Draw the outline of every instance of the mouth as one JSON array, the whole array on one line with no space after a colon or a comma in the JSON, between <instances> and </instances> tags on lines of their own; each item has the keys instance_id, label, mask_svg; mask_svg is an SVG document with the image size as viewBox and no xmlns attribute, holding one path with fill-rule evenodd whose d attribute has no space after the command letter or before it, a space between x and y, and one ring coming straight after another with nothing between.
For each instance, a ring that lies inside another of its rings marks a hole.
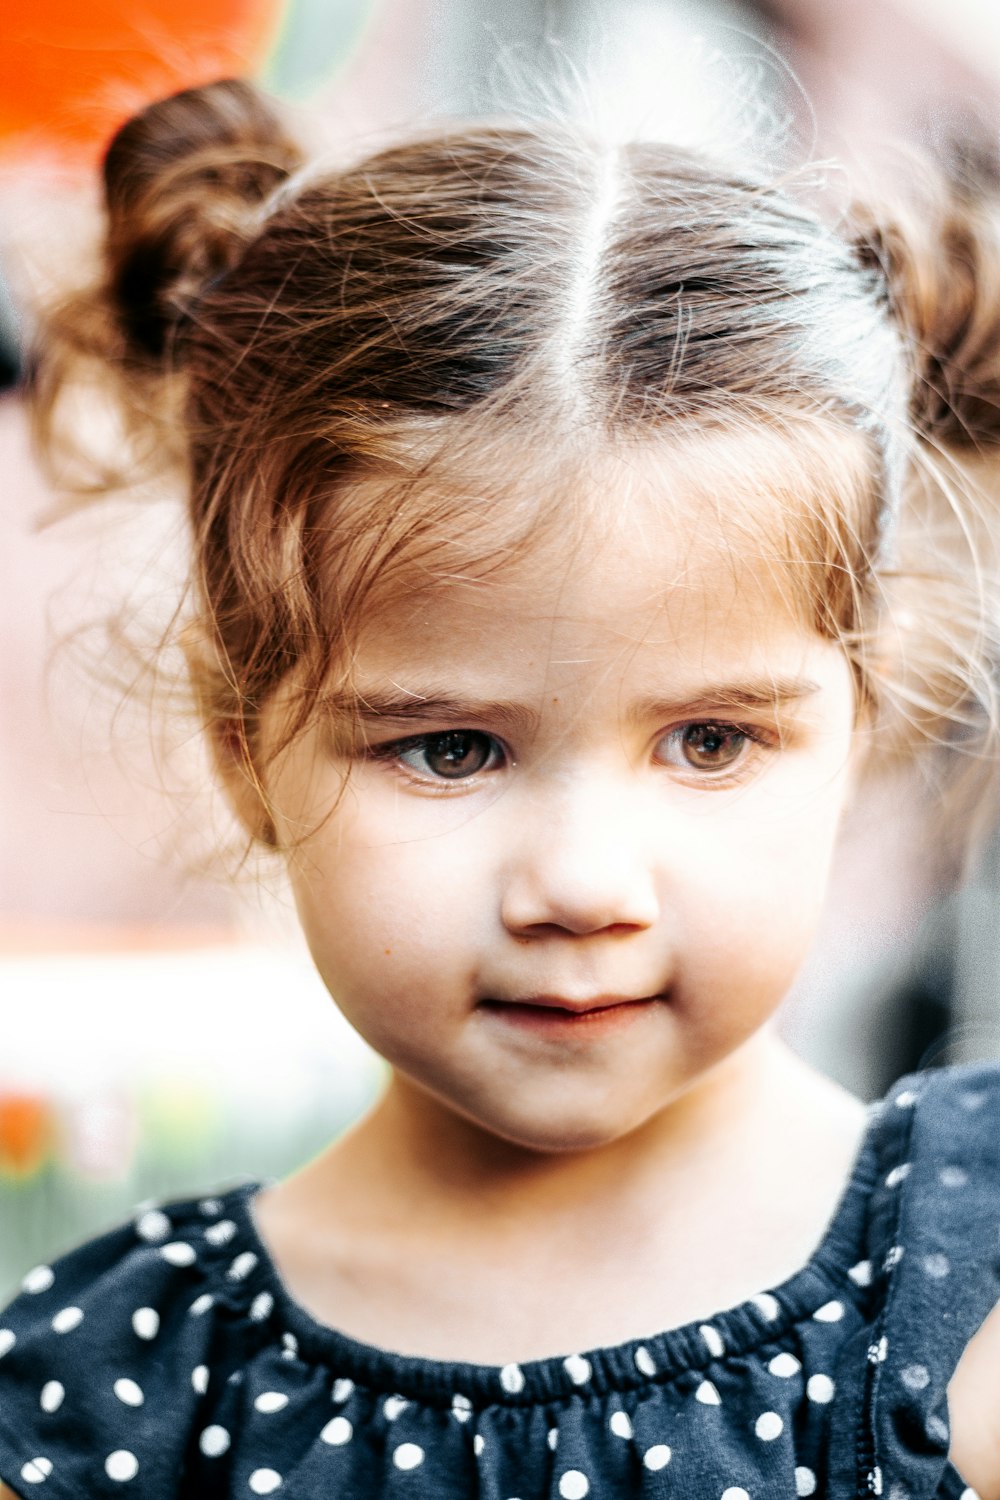
<instances>
[{"instance_id":1,"label":"mouth","mask_svg":"<svg viewBox=\"0 0 1000 1500\"><path fill-rule=\"evenodd\" d=\"M639 997L616 995L602 995L580 1000L548 995L532 995L520 1000L484 999L478 1007L507 1024L557 1034L570 1034L611 1029L631 1023L663 1002L663 995Z\"/></svg>"}]
</instances>

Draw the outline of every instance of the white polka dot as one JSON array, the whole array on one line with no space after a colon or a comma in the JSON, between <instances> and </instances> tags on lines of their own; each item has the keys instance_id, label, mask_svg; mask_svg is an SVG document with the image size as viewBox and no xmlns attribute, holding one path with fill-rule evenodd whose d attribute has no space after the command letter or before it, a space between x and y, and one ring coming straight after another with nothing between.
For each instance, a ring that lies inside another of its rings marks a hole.
<instances>
[{"instance_id":1,"label":"white polka dot","mask_svg":"<svg viewBox=\"0 0 1000 1500\"><path fill-rule=\"evenodd\" d=\"M192 1370L191 1379L192 1386L196 1393L203 1395L207 1393L209 1382L209 1370L207 1366L203 1365L199 1365Z\"/></svg>"},{"instance_id":2,"label":"white polka dot","mask_svg":"<svg viewBox=\"0 0 1000 1500\"><path fill-rule=\"evenodd\" d=\"M843 1304L837 1300L832 1300L820 1307L813 1315L814 1319L821 1322L830 1323L839 1321L843 1317L844 1311Z\"/></svg>"},{"instance_id":3,"label":"white polka dot","mask_svg":"<svg viewBox=\"0 0 1000 1500\"><path fill-rule=\"evenodd\" d=\"M133 1314L132 1321L133 1329L137 1336L145 1340L151 1340L156 1337L160 1326L160 1318L156 1310L149 1307L141 1307Z\"/></svg>"},{"instance_id":4,"label":"white polka dot","mask_svg":"<svg viewBox=\"0 0 1000 1500\"><path fill-rule=\"evenodd\" d=\"M160 1254L170 1264L176 1267L186 1267L192 1265L196 1259L196 1253L193 1246L185 1242L177 1241L166 1244L160 1247Z\"/></svg>"},{"instance_id":5,"label":"white polka dot","mask_svg":"<svg viewBox=\"0 0 1000 1500\"><path fill-rule=\"evenodd\" d=\"M472 1410L472 1404L470 1399L462 1393L457 1393L453 1395L451 1407L453 1416L458 1420L464 1422L470 1418Z\"/></svg>"},{"instance_id":6,"label":"white polka dot","mask_svg":"<svg viewBox=\"0 0 1000 1500\"><path fill-rule=\"evenodd\" d=\"M41 1408L48 1413L52 1413L59 1409L65 1397L65 1390L62 1384L57 1380L49 1380L42 1389L40 1399Z\"/></svg>"},{"instance_id":7,"label":"white polka dot","mask_svg":"<svg viewBox=\"0 0 1000 1500\"><path fill-rule=\"evenodd\" d=\"M902 1259L904 1254L904 1248L900 1245L893 1245L887 1252L883 1262L884 1268L888 1271L893 1270L899 1263Z\"/></svg>"},{"instance_id":8,"label":"white polka dot","mask_svg":"<svg viewBox=\"0 0 1000 1500\"><path fill-rule=\"evenodd\" d=\"M721 1406L721 1398L715 1385L710 1381L704 1379L695 1391L695 1399L703 1404Z\"/></svg>"},{"instance_id":9,"label":"white polka dot","mask_svg":"<svg viewBox=\"0 0 1000 1500\"><path fill-rule=\"evenodd\" d=\"M724 1354L724 1343L717 1330L711 1324L702 1324L699 1329L702 1338L711 1354L718 1359Z\"/></svg>"},{"instance_id":10,"label":"white polka dot","mask_svg":"<svg viewBox=\"0 0 1000 1500\"><path fill-rule=\"evenodd\" d=\"M755 1431L758 1438L764 1441L770 1441L779 1437L783 1430L783 1423L781 1417L772 1410L759 1415L755 1425Z\"/></svg>"},{"instance_id":11,"label":"white polka dot","mask_svg":"<svg viewBox=\"0 0 1000 1500\"><path fill-rule=\"evenodd\" d=\"M971 1091L963 1093L960 1097L960 1102L962 1107L970 1111L974 1111L981 1108L986 1098L985 1092L980 1091Z\"/></svg>"},{"instance_id":12,"label":"white polka dot","mask_svg":"<svg viewBox=\"0 0 1000 1500\"><path fill-rule=\"evenodd\" d=\"M911 1163L903 1163L892 1168L886 1176L885 1181L886 1188L894 1188L904 1181L911 1171Z\"/></svg>"},{"instance_id":13,"label":"white polka dot","mask_svg":"<svg viewBox=\"0 0 1000 1500\"><path fill-rule=\"evenodd\" d=\"M750 1500L750 1496L746 1490L740 1487L729 1487L722 1493L721 1500Z\"/></svg>"},{"instance_id":14,"label":"white polka dot","mask_svg":"<svg viewBox=\"0 0 1000 1500\"><path fill-rule=\"evenodd\" d=\"M818 1373L811 1376L807 1383L807 1397L816 1404L827 1404L833 1399L835 1388L833 1380L827 1375L823 1373Z\"/></svg>"},{"instance_id":15,"label":"white polka dot","mask_svg":"<svg viewBox=\"0 0 1000 1500\"><path fill-rule=\"evenodd\" d=\"M879 1496L882 1494L883 1483L881 1469L877 1465L869 1473L867 1477L868 1486L872 1494Z\"/></svg>"},{"instance_id":16,"label":"white polka dot","mask_svg":"<svg viewBox=\"0 0 1000 1500\"><path fill-rule=\"evenodd\" d=\"M484 1450L485 1444L483 1436L477 1432L473 1439L473 1450L476 1457L481 1456Z\"/></svg>"},{"instance_id":17,"label":"white polka dot","mask_svg":"<svg viewBox=\"0 0 1000 1500\"><path fill-rule=\"evenodd\" d=\"M109 1478L121 1482L127 1482L134 1478L138 1472L139 1466L136 1456L128 1450L121 1449L111 1453L105 1461L105 1470Z\"/></svg>"},{"instance_id":18,"label":"white polka dot","mask_svg":"<svg viewBox=\"0 0 1000 1500\"><path fill-rule=\"evenodd\" d=\"M948 1443L950 1435L948 1425L938 1414L931 1414L927 1419L925 1426L928 1436L941 1443Z\"/></svg>"},{"instance_id":19,"label":"white polka dot","mask_svg":"<svg viewBox=\"0 0 1000 1500\"><path fill-rule=\"evenodd\" d=\"M39 1265L28 1272L24 1277L21 1283L22 1290L27 1293L35 1295L42 1293L50 1289L54 1282L54 1273L49 1265Z\"/></svg>"},{"instance_id":20,"label":"white polka dot","mask_svg":"<svg viewBox=\"0 0 1000 1500\"><path fill-rule=\"evenodd\" d=\"M581 1385L585 1383L592 1377L592 1367L590 1361L580 1354L572 1354L563 1360L564 1368L574 1384Z\"/></svg>"},{"instance_id":21,"label":"white polka dot","mask_svg":"<svg viewBox=\"0 0 1000 1500\"><path fill-rule=\"evenodd\" d=\"M274 1300L271 1293L264 1291L255 1296L250 1306L249 1313L251 1320L259 1322L266 1320L269 1316L273 1308Z\"/></svg>"},{"instance_id":22,"label":"white polka dot","mask_svg":"<svg viewBox=\"0 0 1000 1500\"><path fill-rule=\"evenodd\" d=\"M888 1351L888 1342L887 1338L884 1334L878 1342L872 1345L868 1348L867 1355L868 1361L873 1364L884 1362L887 1357Z\"/></svg>"},{"instance_id":23,"label":"white polka dot","mask_svg":"<svg viewBox=\"0 0 1000 1500\"><path fill-rule=\"evenodd\" d=\"M942 1253L931 1253L924 1257L922 1263L925 1273L935 1279L943 1279L950 1274L951 1267L948 1257Z\"/></svg>"},{"instance_id":24,"label":"white polka dot","mask_svg":"<svg viewBox=\"0 0 1000 1500\"><path fill-rule=\"evenodd\" d=\"M556 1449L558 1441L558 1429L554 1427L548 1430L547 1437L547 1443L549 1448L553 1451Z\"/></svg>"},{"instance_id":25,"label":"white polka dot","mask_svg":"<svg viewBox=\"0 0 1000 1500\"><path fill-rule=\"evenodd\" d=\"M256 1469L251 1475L248 1482L251 1490L256 1494L264 1495L273 1493L282 1485L282 1478L277 1472L269 1468Z\"/></svg>"},{"instance_id":26,"label":"white polka dot","mask_svg":"<svg viewBox=\"0 0 1000 1500\"><path fill-rule=\"evenodd\" d=\"M500 1372L500 1383L506 1392L516 1394L524 1388L525 1380L523 1372L517 1363L511 1363L503 1366Z\"/></svg>"},{"instance_id":27,"label":"white polka dot","mask_svg":"<svg viewBox=\"0 0 1000 1500\"><path fill-rule=\"evenodd\" d=\"M587 1478L580 1470L568 1470L561 1477L559 1481L558 1493L562 1500L582 1500L590 1493L590 1486Z\"/></svg>"},{"instance_id":28,"label":"white polka dot","mask_svg":"<svg viewBox=\"0 0 1000 1500\"><path fill-rule=\"evenodd\" d=\"M768 1367L771 1373L782 1378L788 1378L794 1376L801 1368L801 1363L795 1356L788 1352L783 1352L773 1357L770 1361Z\"/></svg>"},{"instance_id":29,"label":"white polka dot","mask_svg":"<svg viewBox=\"0 0 1000 1500\"><path fill-rule=\"evenodd\" d=\"M120 1378L114 1382L113 1389L115 1395L123 1404L133 1407L140 1407L144 1402L144 1393L138 1384L130 1378Z\"/></svg>"},{"instance_id":30,"label":"white polka dot","mask_svg":"<svg viewBox=\"0 0 1000 1500\"><path fill-rule=\"evenodd\" d=\"M959 1188L968 1184L968 1172L963 1168L956 1165L950 1165L943 1168L939 1174L939 1179L944 1187L951 1188Z\"/></svg>"},{"instance_id":31,"label":"white polka dot","mask_svg":"<svg viewBox=\"0 0 1000 1500\"><path fill-rule=\"evenodd\" d=\"M231 1441L230 1434L226 1428L217 1424L212 1424L203 1430L199 1439L199 1446L202 1453L209 1457L221 1456L229 1449Z\"/></svg>"},{"instance_id":32,"label":"white polka dot","mask_svg":"<svg viewBox=\"0 0 1000 1500\"><path fill-rule=\"evenodd\" d=\"M288 1404L289 1398L284 1392L269 1391L261 1394L254 1400L254 1406L256 1410L264 1414L272 1414L283 1409Z\"/></svg>"},{"instance_id":33,"label":"white polka dot","mask_svg":"<svg viewBox=\"0 0 1000 1500\"><path fill-rule=\"evenodd\" d=\"M281 1357L286 1360L293 1360L297 1357L298 1349L298 1342L296 1336L286 1331L282 1336L284 1347Z\"/></svg>"},{"instance_id":34,"label":"white polka dot","mask_svg":"<svg viewBox=\"0 0 1000 1500\"><path fill-rule=\"evenodd\" d=\"M196 1298L191 1305L189 1311L191 1315L200 1316L210 1309L214 1302L214 1298L210 1293L205 1293Z\"/></svg>"},{"instance_id":35,"label":"white polka dot","mask_svg":"<svg viewBox=\"0 0 1000 1500\"><path fill-rule=\"evenodd\" d=\"M644 1466L651 1471L657 1471L665 1467L670 1461L672 1454L669 1446L662 1444L651 1446L643 1455Z\"/></svg>"},{"instance_id":36,"label":"white polka dot","mask_svg":"<svg viewBox=\"0 0 1000 1500\"><path fill-rule=\"evenodd\" d=\"M634 1352L634 1362L639 1372L645 1376L652 1377L656 1372L656 1365L648 1350L644 1345L640 1345Z\"/></svg>"},{"instance_id":37,"label":"white polka dot","mask_svg":"<svg viewBox=\"0 0 1000 1500\"><path fill-rule=\"evenodd\" d=\"M414 1469L422 1463L425 1456L424 1451L419 1445L412 1443L403 1443L393 1451L393 1461L396 1467L405 1471Z\"/></svg>"},{"instance_id":38,"label":"white polka dot","mask_svg":"<svg viewBox=\"0 0 1000 1500\"><path fill-rule=\"evenodd\" d=\"M900 1377L903 1383L908 1388L915 1391L924 1389L930 1384L930 1374L926 1366L919 1364L912 1364L903 1368L900 1373Z\"/></svg>"},{"instance_id":39,"label":"white polka dot","mask_svg":"<svg viewBox=\"0 0 1000 1500\"><path fill-rule=\"evenodd\" d=\"M61 1310L52 1320L51 1325L54 1331L63 1334L73 1331L82 1323L84 1316L82 1308L71 1306Z\"/></svg>"},{"instance_id":40,"label":"white polka dot","mask_svg":"<svg viewBox=\"0 0 1000 1500\"><path fill-rule=\"evenodd\" d=\"M214 1223L205 1230L205 1239L214 1246L222 1246L228 1243L237 1235L237 1225L231 1220L226 1219Z\"/></svg>"},{"instance_id":41,"label":"white polka dot","mask_svg":"<svg viewBox=\"0 0 1000 1500\"><path fill-rule=\"evenodd\" d=\"M980 1500L979 1493L971 1487L966 1487L963 1491L960 1500Z\"/></svg>"},{"instance_id":42,"label":"white polka dot","mask_svg":"<svg viewBox=\"0 0 1000 1500\"><path fill-rule=\"evenodd\" d=\"M633 1435L633 1427L629 1417L624 1411L617 1410L610 1416L609 1426L612 1433L622 1439L630 1439Z\"/></svg>"},{"instance_id":43,"label":"white polka dot","mask_svg":"<svg viewBox=\"0 0 1000 1500\"><path fill-rule=\"evenodd\" d=\"M780 1316L780 1306L776 1298L771 1293L763 1292L753 1296L751 1300L767 1321L774 1321Z\"/></svg>"},{"instance_id":44,"label":"white polka dot","mask_svg":"<svg viewBox=\"0 0 1000 1500\"><path fill-rule=\"evenodd\" d=\"M151 1209L140 1216L135 1223L135 1230L139 1237L148 1242L155 1242L166 1238L170 1233L173 1226L167 1215L158 1209Z\"/></svg>"},{"instance_id":45,"label":"white polka dot","mask_svg":"<svg viewBox=\"0 0 1000 1500\"><path fill-rule=\"evenodd\" d=\"M52 1472L52 1462L46 1457L38 1457L24 1464L20 1471L20 1476L26 1483L42 1483Z\"/></svg>"},{"instance_id":46,"label":"white polka dot","mask_svg":"<svg viewBox=\"0 0 1000 1500\"><path fill-rule=\"evenodd\" d=\"M898 1108L911 1108L917 1101L919 1096L915 1091L909 1090L904 1090L895 1096L895 1103Z\"/></svg>"},{"instance_id":47,"label":"white polka dot","mask_svg":"<svg viewBox=\"0 0 1000 1500\"><path fill-rule=\"evenodd\" d=\"M322 1430L320 1436L323 1441L332 1446L341 1446L349 1442L353 1435L353 1427L349 1420L341 1415L331 1419Z\"/></svg>"},{"instance_id":48,"label":"white polka dot","mask_svg":"<svg viewBox=\"0 0 1000 1500\"><path fill-rule=\"evenodd\" d=\"M221 1212L223 1205L220 1199L214 1198L206 1198L199 1201L199 1205L200 1211L207 1216L213 1217Z\"/></svg>"},{"instance_id":49,"label":"white polka dot","mask_svg":"<svg viewBox=\"0 0 1000 1500\"><path fill-rule=\"evenodd\" d=\"M258 1258L253 1251L245 1251L236 1257L228 1268L227 1275L229 1279L238 1281L244 1279L251 1274L257 1264ZM258 1472L271 1474L275 1471L263 1470Z\"/></svg>"},{"instance_id":50,"label":"white polka dot","mask_svg":"<svg viewBox=\"0 0 1000 1500\"><path fill-rule=\"evenodd\" d=\"M345 1377L340 1377L335 1380L332 1390L332 1400L341 1403L345 1401L353 1394L355 1387L353 1380Z\"/></svg>"},{"instance_id":51,"label":"white polka dot","mask_svg":"<svg viewBox=\"0 0 1000 1500\"><path fill-rule=\"evenodd\" d=\"M14 1346L16 1342L16 1336L10 1329L0 1328L0 1358L3 1358Z\"/></svg>"},{"instance_id":52,"label":"white polka dot","mask_svg":"<svg viewBox=\"0 0 1000 1500\"><path fill-rule=\"evenodd\" d=\"M866 1287L870 1285L872 1280L872 1265L870 1260L862 1260L850 1269L848 1274L852 1281L860 1287Z\"/></svg>"},{"instance_id":53,"label":"white polka dot","mask_svg":"<svg viewBox=\"0 0 1000 1500\"><path fill-rule=\"evenodd\" d=\"M383 1402L383 1411L387 1420L394 1422L410 1403L407 1399L399 1395L391 1395Z\"/></svg>"},{"instance_id":54,"label":"white polka dot","mask_svg":"<svg viewBox=\"0 0 1000 1500\"><path fill-rule=\"evenodd\" d=\"M812 1496L815 1492L817 1485L816 1475L809 1467L799 1466L795 1470L796 1495L800 1497Z\"/></svg>"}]
</instances>

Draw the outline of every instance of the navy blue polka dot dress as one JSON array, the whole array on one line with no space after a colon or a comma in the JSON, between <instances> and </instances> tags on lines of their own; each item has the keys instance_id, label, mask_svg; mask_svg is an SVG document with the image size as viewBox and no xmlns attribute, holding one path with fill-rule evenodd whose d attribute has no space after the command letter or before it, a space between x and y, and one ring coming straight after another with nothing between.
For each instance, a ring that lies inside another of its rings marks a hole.
<instances>
[{"instance_id":1,"label":"navy blue polka dot dress","mask_svg":"<svg viewBox=\"0 0 1000 1500\"><path fill-rule=\"evenodd\" d=\"M783 1284L704 1321L622 1345L498 1367L424 1360L370 1347L315 1322L285 1291L252 1222L253 1183L211 1197L146 1208L132 1222L27 1275L18 1298L0 1316L0 1477L22 1497L211 1500L276 1494L282 1500L571 1500L674 1496L682 1500L767 1500L795 1496L961 1500L967 1487L948 1459L946 1387L964 1346L1000 1296L1000 1069L985 1065L916 1075L901 1082L873 1114L849 1183L820 1246L807 1265Z\"/></svg>"}]
</instances>

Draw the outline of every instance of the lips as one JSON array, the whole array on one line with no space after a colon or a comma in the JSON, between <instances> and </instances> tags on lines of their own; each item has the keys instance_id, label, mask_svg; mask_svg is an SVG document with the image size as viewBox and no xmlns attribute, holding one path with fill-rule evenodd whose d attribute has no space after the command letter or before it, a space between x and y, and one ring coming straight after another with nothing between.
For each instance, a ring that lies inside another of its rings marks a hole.
<instances>
[{"instance_id":1,"label":"lips","mask_svg":"<svg viewBox=\"0 0 1000 1500\"><path fill-rule=\"evenodd\" d=\"M656 995L648 996L602 995L581 999L573 999L546 994L526 996L522 999L510 1000L489 999L480 1003L490 1008L510 1006L533 1011L551 1011L563 1013L570 1017L579 1017L596 1014L630 1006L644 1005L661 997Z\"/></svg>"},{"instance_id":2,"label":"lips","mask_svg":"<svg viewBox=\"0 0 1000 1500\"><path fill-rule=\"evenodd\" d=\"M599 1039L642 1024L642 1018L658 1010L663 996L640 997L603 994L579 999L546 994L502 1001L491 999L481 1001L479 1008L490 1020L490 1024L501 1026L507 1033L533 1037L543 1043L566 1044L595 1044Z\"/></svg>"}]
</instances>

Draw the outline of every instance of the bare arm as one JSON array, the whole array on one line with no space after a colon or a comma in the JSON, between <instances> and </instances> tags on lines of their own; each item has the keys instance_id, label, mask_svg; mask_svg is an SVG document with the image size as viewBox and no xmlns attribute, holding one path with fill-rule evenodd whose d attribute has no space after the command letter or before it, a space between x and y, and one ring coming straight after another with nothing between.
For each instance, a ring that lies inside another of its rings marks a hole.
<instances>
[{"instance_id":1,"label":"bare arm","mask_svg":"<svg viewBox=\"0 0 1000 1500\"><path fill-rule=\"evenodd\" d=\"M1000 1304L999 1302L965 1350L948 1388L951 1435L950 1458L964 1479L983 1500L1000 1500Z\"/></svg>"},{"instance_id":2,"label":"bare arm","mask_svg":"<svg viewBox=\"0 0 1000 1500\"><path fill-rule=\"evenodd\" d=\"M20 1500L16 1493L0 1481L0 1500Z\"/></svg>"}]
</instances>

